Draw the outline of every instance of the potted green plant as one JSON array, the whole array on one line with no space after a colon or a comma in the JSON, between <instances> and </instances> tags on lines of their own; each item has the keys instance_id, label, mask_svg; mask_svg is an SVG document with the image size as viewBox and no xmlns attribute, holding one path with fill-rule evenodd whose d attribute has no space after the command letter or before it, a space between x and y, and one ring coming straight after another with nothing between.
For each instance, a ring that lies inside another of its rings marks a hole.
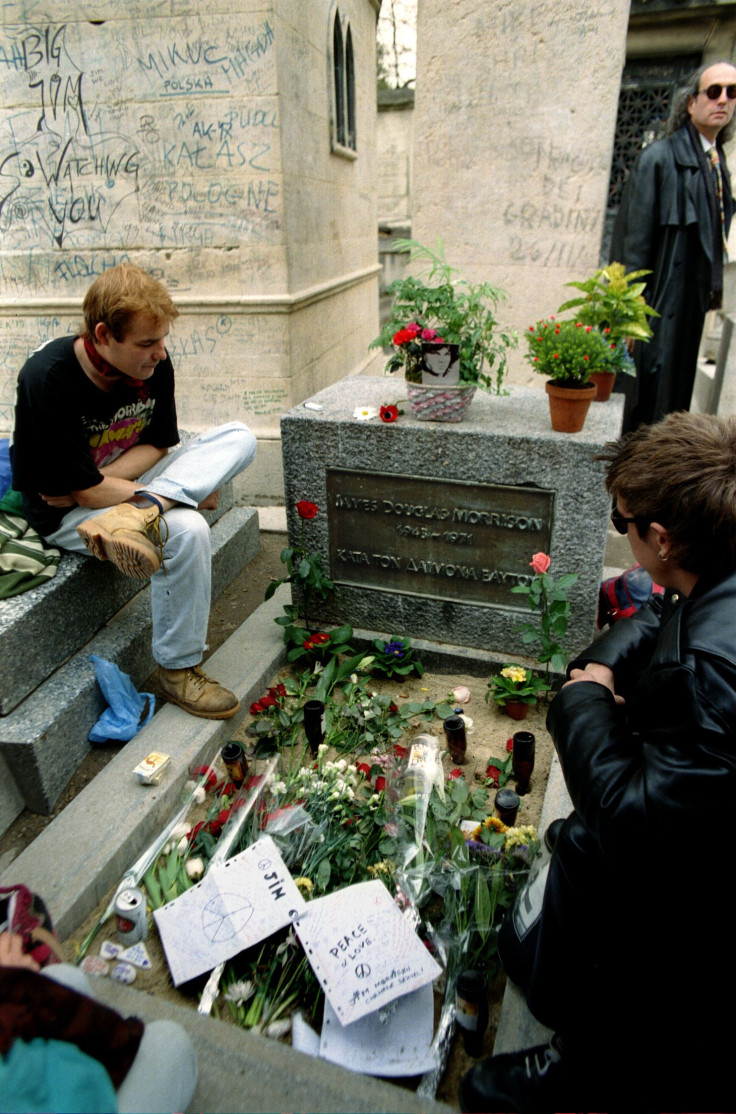
<instances>
[{"instance_id":1,"label":"potted green plant","mask_svg":"<svg viewBox=\"0 0 736 1114\"><path fill-rule=\"evenodd\" d=\"M634 341L647 342L653 334L647 318L660 315L647 304L643 295L647 283L638 280L652 272L648 270L639 270L626 273L624 264L614 262L596 271L584 281L571 281L567 285L576 288L583 295L567 301L559 307L558 313L575 310L577 320L596 328L608 339L610 355L607 365L597 369L593 378L598 388L597 401L605 401L610 395L616 373L636 374L631 352Z\"/></svg>"},{"instance_id":2,"label":"potted green plant","mask_svg":"<svg viewBox=\"0 0 736 1114\"><path fill-rule=\"evenodd\" d=\"M498 675L490 679L485 697L487 702L493 701L510 717L516 720L525 719L530 705L535 704L542 695L550 690L547 682L534 676L529 669L515 663L509 663L503 667Z\"/></svg>"},{"instance_id":3,"label":"potted green plant","mask_svg":"<svg viewBox=\"0 0 736 1114\"><path fill-rule=\"evenodd\" d=\"M582 429L589 406L596 393L596 385L590 382L591 372L604 365L610 354L609 344L603 334L591 325L576 320L558 321L554 315L530 325L526 337L528 350L525 357L535 371L547 377L546 390L549 397L552 428L559 432L577 432Z\"/></svg>"},{"instance_id":4,"label":"potted green plant","mask_svg":"<svg viewBox=\"0 0 736 1114\"><path fill-rule=\"evenodd\" d=\"M500 395L506 368L507 350L518 342L513 330L501 327L496 316L498 304L506 297L505 293L487 282L473 284L457 277L458 272L447 263L441 241L432 250L413 240L397 240L396 248L410 251L410 262L424 264L426 272L423 276L412 274L397 279L387 289L394 299L390 317L369 347L394 347L386 365L387 374L404 369L410 403L417 417L439 418L460 420L450 414L421 412L417 403L422 400L433 411L432 396L423 392L450 392L450 388L422 385L422 344L457 346L459 361L459 380L456 390L463 398L462 413L478 387Z\"/></svg>"}]
</instances>

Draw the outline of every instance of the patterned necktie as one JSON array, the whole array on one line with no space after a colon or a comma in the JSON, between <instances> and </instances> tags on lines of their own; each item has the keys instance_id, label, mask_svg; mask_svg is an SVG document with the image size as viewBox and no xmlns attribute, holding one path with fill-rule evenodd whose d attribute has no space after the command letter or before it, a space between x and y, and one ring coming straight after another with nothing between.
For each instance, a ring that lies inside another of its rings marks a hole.
<instances>
[{"instance_id":1,"label":"patterned necktie","mask_svg":"<svg viewBox=\"0 0 736 1114\"><path fill-rule=\"evenodd\" d=\"M714 182L715 192L719 207L721 224L721 229L724 254L724 258L727 257L727 245L725 231L725 218L723 196L723 184L722 175L718 150L714 145L707 149L707 153L712 169Z\"/></svg>"}]
</instances>

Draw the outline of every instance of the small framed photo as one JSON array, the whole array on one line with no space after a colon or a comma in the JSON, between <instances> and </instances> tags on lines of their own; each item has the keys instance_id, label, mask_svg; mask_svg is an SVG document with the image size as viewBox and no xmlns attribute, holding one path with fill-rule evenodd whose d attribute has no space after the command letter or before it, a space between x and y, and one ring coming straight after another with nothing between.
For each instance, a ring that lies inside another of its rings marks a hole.
<instances>
[{"instance_id":1,"label":"small framed photo","mask_svg":"<svg viewBox=\"0 0 736 1114\"><path fill-rule=\"evenodd\" d=\"M459 345L440 342L428 341L422 343L422 385L457 385L459 381Z\"/></svg>"}]
</instances>

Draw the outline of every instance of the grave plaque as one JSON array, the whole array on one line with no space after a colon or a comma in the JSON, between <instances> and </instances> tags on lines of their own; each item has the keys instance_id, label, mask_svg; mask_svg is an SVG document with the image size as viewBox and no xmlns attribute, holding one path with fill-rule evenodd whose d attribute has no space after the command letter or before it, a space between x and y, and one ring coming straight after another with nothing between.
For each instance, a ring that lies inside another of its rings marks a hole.
<instances>
[{"instance_id":1,"label":"grave plaque","mask_svg":"<svg viewBox=\"0 0 736 1114\"><path fill-rule=\"evenodd\" d=\"M528 563L535 552L549 553L554 506L554 492L532 486L507 486L328 468L327 480L330 577L340 584L496 607L525 607L511 591L516 584L529 584L533 575Z\"/></svg>"}]
</instances>

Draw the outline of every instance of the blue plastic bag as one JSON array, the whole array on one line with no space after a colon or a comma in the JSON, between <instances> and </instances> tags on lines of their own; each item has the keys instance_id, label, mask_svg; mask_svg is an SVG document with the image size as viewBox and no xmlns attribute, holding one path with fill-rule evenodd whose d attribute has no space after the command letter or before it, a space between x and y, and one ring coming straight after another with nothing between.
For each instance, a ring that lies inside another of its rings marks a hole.
<instances>
[{"instance_id":1,"label":"blue plastic bag","mask_svg":"<svg viewBox=\"0 0 736 1114\"><path fill-rule=\"evenodd\" d=\"M119 741L126 742L133 738L141 728L150 721L155 709L155 699L152 693L138 693L128 675L124 673L113 663L94 655L89 656L94 666L97 681L109 706L102 714L90 731L88 738L90 742L100 744Z\"/></svg>"}]
</instances>

